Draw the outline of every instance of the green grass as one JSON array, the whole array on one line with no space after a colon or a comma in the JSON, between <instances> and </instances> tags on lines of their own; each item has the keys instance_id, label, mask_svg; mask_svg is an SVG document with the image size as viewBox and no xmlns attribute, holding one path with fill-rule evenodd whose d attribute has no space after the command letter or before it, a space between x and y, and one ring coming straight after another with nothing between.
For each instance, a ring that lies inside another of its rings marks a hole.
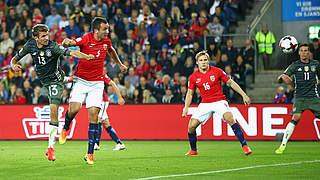
<instances>
[{"instance_id":1,"label":"green grass","mask_svg":"<svg viewBox=\"0 0 320 180\"><path fill-rule=\"evenodd\" d=\"M280 155L275 155L274 150L279 146L279 142L267 141L248 141L253 153L251 156L245 156L242 151L240 144L236 141L199 141L198 146L199 156L186 156L183 155L190 149L187 141L125 141L127 150L117 152L111 151L114 147L114 143L110 141L103 141L101 144L101 150L95 152L95 165L87 165L83 159L84 155L87 150L87 141L69 141L64 145L55 144L57 161L53 162L49 162L46 158L45 154L47 143L46 141L0 141L0 179L75 179L129 179L158 176L203 172L230 169L253 166L304 161L320 160L320 142L289 142L288 146L284 154ZM163 178L161 179L266 179L270 180L277 179L319 179L320 175L320 162L315 162L271 167L261 167L234 171L197 175L177 177Z\"/></svg>"}]
</instances>

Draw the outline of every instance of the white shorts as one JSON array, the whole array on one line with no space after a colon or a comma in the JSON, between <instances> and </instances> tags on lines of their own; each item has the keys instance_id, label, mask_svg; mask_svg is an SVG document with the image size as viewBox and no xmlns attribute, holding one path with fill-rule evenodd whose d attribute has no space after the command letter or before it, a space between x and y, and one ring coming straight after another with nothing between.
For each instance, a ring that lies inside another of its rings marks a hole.
<instances>
[{"instance_id":1,"label":"white shorts","mask_svg":"<svg viewBox=\"0 0 320 180\"><path fill-rule=\"evenodd\" d=\"M200 103L195 112L192 116L191 118L198 119L201 124L205 124L206 122L214 113L223 119L223 114L227 112L231 112L231 109L230 109L227 101L223 100L219 101L210 103Z\"/></svg>"},{"instance_id":2,"label":"white shorts","mask_svg":"<svg viewBox=\"0 0 320 180\"><path fill-rule=\"evenodd\" d=\"M102 102L100 112L99 110L99 115L97 116L103 120L101 121L108 119L107 110L109 103L110 102Z\"/></svg>"},{"instance_id":3,"label":"white shorts","mask_svg":"<svg viewBox=\"0 0 320 180\"><path fill-rule=\"evenodd\" d=\"M104 82L102 81L89 81L82 79L78 77L74 77L72 89L70 94L70 98L69 102L78 102L82 104L85 100L86 106L86 108L95 107L101 108L102 99L104 87Z\"/></svg>"}]
</instances>

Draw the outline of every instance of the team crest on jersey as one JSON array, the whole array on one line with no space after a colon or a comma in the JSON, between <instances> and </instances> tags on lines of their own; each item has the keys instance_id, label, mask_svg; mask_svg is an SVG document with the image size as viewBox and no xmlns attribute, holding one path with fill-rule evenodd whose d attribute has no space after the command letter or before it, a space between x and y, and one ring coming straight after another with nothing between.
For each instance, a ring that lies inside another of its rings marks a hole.
<instances>
[{"instance_id":1,"label":"team crest on jersey","mask_svg":"<svg viewBox=\"0 0 320 180\"><path fill-rule=\"evenodd\" d=\"M108 49L107 48L107 44L104 44L104 50Z\"/></svg>"},{"instance_id":2,"label":"team crest on jersey","mask_svg":"<svg viewBox=\"0 0 320 180\"><path fill-rule=\"evenodd\" d=\"M213 81L215 80L215 76L210 76L210 80Z\"/></svg>"},{"instance_id":3,"label":"team crest on jersey","mask_svg":"<svg viewBox=\"0 0 320 180\"><path fill-rule=\"evenodd\" d=\"M196 83L199 83L201 80L201 78L198 78L196 81Z\"/></svg>"},{"instance_id":4,"label":"team crest on jersey","mask_svg":"<svg viewBox=\"0 0 320 180\"><path fill-rule=\"evenodd\" d=\"M304 69L305 71L309 71L309 66L305 66Z\"/></svg>"},{"instance_id":5,"label":"team crest on jersey","mask_svg":"<svg viewBox=\"0 0 320 180\"><path fill-rule=\"evenodd\" d=\"M95 46L95 44L90 44L89 47L91 47Z\"/></svg>"},{"instance_id":6,"label":"team crest on jersey","mask_svg":"<svg viewBox=\"0 0 320 180\"><path fill-rule=\"evenodd\" d=\"M39 56L44 56L44 52L42 51L41 50L39 54L41 55Z\"/></svg>"},{"instance_id":7,"label":"team crest on jersey","mask_svg":"<svg viewBox=\"0 0 320 180\"><path fill-rule=\"evenodd\" d=\"M46 56L51 57L52 54L50 50L46 50Z\"/></svg>"},{"instance_id":8,"label":"team crest on jersey","mask_svg":"<svg viewBox=\"0 0 320 180\"><path fill-rule=\"evenodd\" d=\"M316 67L315 66L311 66L311 71L314 72L316 71Z\"/></svg>"}]
</instances>

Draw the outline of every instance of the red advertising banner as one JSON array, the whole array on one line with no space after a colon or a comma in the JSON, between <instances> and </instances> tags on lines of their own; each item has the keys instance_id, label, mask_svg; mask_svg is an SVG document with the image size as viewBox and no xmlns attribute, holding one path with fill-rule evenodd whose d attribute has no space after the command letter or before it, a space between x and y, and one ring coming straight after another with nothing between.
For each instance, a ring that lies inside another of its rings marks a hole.
<instances>
[{"instance_id":1,"label":"red advertising banner","mask_svg":"<svg viewBox=\"0 0 320 180\"><path fill-rule=\"evenodd\" d=\"M116 105L110 105L108 109L109 120L121 139L187 139L187 132L188 122L192 113L196 111L196 106L190 107L189 111L190 115L186 119L181 117L183 105L126 105L122 106ZM293 105L279 104L254 104L249 106L239 105L230 105L235 118L242 128L247 139L256 140L275 140L275 134L284 132L287 124L291 119L290 112ZM0 105L0 139L46 139L48 136L50 116L49 115L49 106L19 105ZM228 139L236 139L231 128L219 117L212 115L206 124L198 127L197 132L199 139L215 139L219 140ZM292 140L320 140L320 120L315 118L311 111L305 111L291 138ZM88 113L87 109L83 107L71 124L71 131L68 137L70 139L87 139L88 121ZM58 137L64 122L64 114L69 106L61 106L59 109L59 124ZM110 139L106 133L102 133L102 139Z\"/></svg>"}]
</instances>

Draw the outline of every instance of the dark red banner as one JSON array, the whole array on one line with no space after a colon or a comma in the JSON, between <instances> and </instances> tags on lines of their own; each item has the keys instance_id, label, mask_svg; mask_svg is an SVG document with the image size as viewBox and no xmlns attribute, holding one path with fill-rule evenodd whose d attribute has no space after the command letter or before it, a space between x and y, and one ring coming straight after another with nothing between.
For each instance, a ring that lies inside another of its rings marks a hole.
<instances>
[{"instance_id":1,"label":"dark red banner","mask_svg":"<svg viewBox=\"0 0 320 180\"><path fill-rule=\"evenodd\" d=\"M121 139L187 139L187 130L188 122L191 116L184 118L181 117L183 105L126 105L122 106L116 105L110 105L108 109L109 120ZM239 105L231 105L234 116L242 128L245 134L247 139L256 140L275 140L275 134L284 132L286 125L291 119L290 112L293 105L261 104L254 104L249 106ZM17 105L2 105L0 108L0 139L44 139L48 137L49 125L50 118L49 113L49 106ZM214 115L203 125L197 129L198 139L236 139L230 127L221 118ZM296 140L320 140L320 120L315 118L311 111L306 111L303 115L293 134L291 139ZM77 139L87 139L88 121L88 112L86 108L82 108L71 125L71 132L68 138ZM61 106L59 109L59 128L58 132L59 134L64 123L64 114L69 106ZM190 107L189 112L191 115L196 109L196 107ZM105 132L102 134L103 139L109 139Z\"/></svg>"}]
</instances>

